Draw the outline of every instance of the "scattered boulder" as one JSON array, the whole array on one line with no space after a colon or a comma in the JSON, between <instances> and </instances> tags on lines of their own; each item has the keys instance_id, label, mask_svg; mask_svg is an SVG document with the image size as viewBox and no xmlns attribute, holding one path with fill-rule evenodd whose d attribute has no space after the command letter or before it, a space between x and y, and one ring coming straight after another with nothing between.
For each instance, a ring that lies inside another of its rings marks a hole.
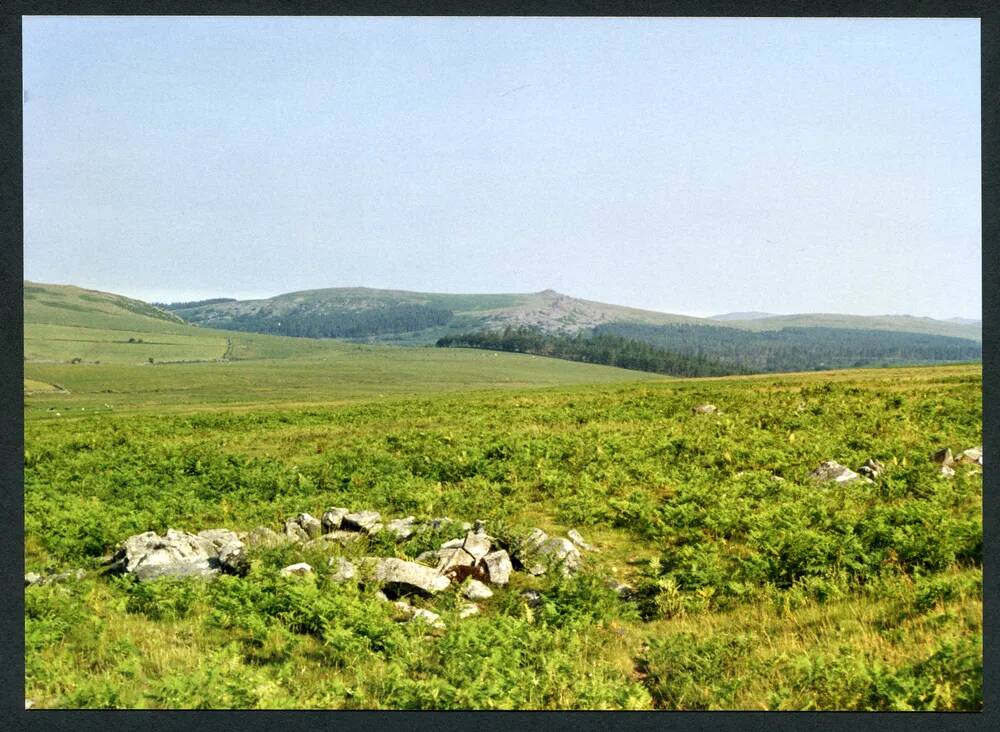
<instances>
[{"instance_id":1,"label":"scattered boulder","mask_svg":"<svg viewBox=\"0 0 1000 732\"><path fill-rule=\"evenodd\" d=\"M629 599L634 593L634 588L613 578L609 578L605 583L607 587L608 587L616 593L620 599Z\"/></svg>"},{"instance_id":2,"label":"scattered boulder","mask_svg":"<svg viewBox=\"0 0 1000 732\"><path fill-rule=\"evenodd\" d=\"M954 468L949 465L942 465L940 469L940 474L945 477L952 478L955 474Z\"/></svg>"},{"instance_id":3,"label":"scattered boulder","mask_svg":"<svg viewBox=\"0 0 1000 732\"><path fill-rule=\"evenodd\" d=\"M710 414L714 413L718 411L715 405L706 403L706 404L697 405L693 409L693 413L698 414Z\"/></svg>"},{"instance_id":4,"label":"scattered boulder","mask_svg":"<svg viewBox=\"0 0 1000 732\"><path fill-rule=\"evenodd\" d=\"M395 535L398 541L404 541L413 536L416 532L417 521L414 516L409 516L403 519L397 519L387 523L385 529Z\"/></svg>"},{"instance_id":5,"label":"scattered boulder","mask_svg":"<svg viewBox=\"0 0 1000 732\"><path fill-rule=\"evenodd\" d=\"M323 533L321 521L307 513L301 513L296 518L297 522L305 532L309 539L316 539Z\"/></svg>"},{"instance_id":6,"label":"scattered boulder","mask_svg":"<svg viewBox=\"0 0 1000 732\"><path fill-rule=\"evenodd\" d=\"M945 448L936 452L935 452L932 458L936 463L946 466L951 466L954 462L953 454L950 448Z\"/></svg>"},{"instance_id":7,"label":"scattered boulder","mask_svg":"<svg viewBox=\"0 0 1000 732\"><path fill-rule=\"evenodd\" d=\"M523 560L535 553L538 549L549 537L544 531L538 528L533 528L529 534L517 543L513 551L513 555L520 563L525 564Z\"/></svg>"},{"instance_id":8,"label":"scattered boulder","mask_svg":"<svg viewBox=\"0 0 1000 732\"><path fill-rule=\"evenodd\" d=\"M983 459L982 446L968 449L959 454L958 463L969 463L983 465Z\"/></svg>"},{"instance_id":9,"label":"scattered boulder","mask_svg":"<svg viewBox=\"0 0 1000 732\"><path fill-rule=\"evenodd\" d=\"M308 563L300 562L282 568L279 573L283 576L303 576L313 573L313 568Z\"/></svg>"},{"instance_id":10,"label":"scattered boulder","mask_svg":"<svg viewBox=\"0 0 1000 732\"><path fill-rule=\"evenodd\" d=\"M258 526L247 533L244 540L247 547L260 547L273 548L282 545L288 541L288 536L282 536L268 527Z\"/></svg>"},{"instance_id":11,"label":"scattered boulder","mask_svg":"<svg viewBox=\"0 0 1000 732\"><path fill-rule=\"evenodd\" d=\"M458 609L458 616L460 619L464 619L480 613L481 609L479 605L474 603L462 603Z\"/></svg>"},{"instance_id":12,"label":"scattered boulder","mask_svg":"<svg viewBox=\"0 0 1000 732\"><path fill-rule=\"evenodd\" d=\"M350 513L343 516L341 522L341 529L363 532L369 534L374 534L382 529L381 517L380 513L373 511L359 511L361 512Z\"/></svg>"},{"instance_id":13,"label":"scattered boulder","mask_svg":"<svg viewBox=\"0 0 1000 732\"><path fill-rule=\"evenodd\" d=\"M548 539L539 549L537 555L547 565L555 564L565 576L575 573L580 567L582 559L578 549L570 540L560 537ZM544 566L541 573L532 571L533 574L542 574L548 567ZM537 563L532 569L537 569Z\"/></svg>"},{"instance_id":14,"label":"scattered boulder","mask_svg":"<svg viewBox=\"0 0 1000 732\"><path fill-rule=\"evenodd\" d=\"M458 538L456 539L450 540L443 543L440 548L443 550L448 549L461 548L464 543L464 538Z\"/></svg>"},{"instance_id":15,"label":"scattered boulder","mask_svg":"<svg viewBox=\"0 0 1000 732\"><path fill-rule=\"evenodd\" d=\"M462 595L469 600L486 600L493 596L493 592L484 584L478 580L474 579L470 579L462 590Z\"/></svg>"},{"instance_id":16,"label":"scattered boulder","mask_svg":"<svg viewBox=\"0 0 1000 732\"><path fill-rule=\"evenodd\" d=\"M237 575L243 576L249 571L250 563L243 543L237 540L228 542L221 547L218 551L218 559L223 569Z\"/></svg>"},{"instance_id":17,"label":"scattered boulder","mask_svg":"<svg viewBox=\"0 0 1000 732\"><path fill-rule=\"evenodd\" d=\"M820 466L810 473L810 477L820 482L827 483L845 484L857 481L873 482L869 479L864 477L833 460L821 462Z\"/></svg>"},{"instance_id":18,"label":"scattered boulder","mask_svg":"<svg viewBox=\"0 0 1000 732\"><path fill-rule=\"evenodd\" d=\"M375 580L381 583L387 592L397 595L415 593L425 595L434 595L446 589L451 583L449 578L424 565L395 558L375 559L372 568L372 575Z\"/></svg>"},{"instance_id":19,"label":"scattered boulder","mask_svg":"<svg viewBox=\"0 0 1000 732\"><path fill-rule=\"evenodd\" d=\"M422 608L417 608L405 602L397 601L392 604L396 609L409 618L408 622L419 620L436 629L444 629L445 625L438 614Z\"/></svg>"},{"instance_id":20,"label":"scattered boulder","mask_svg":"<svg viewBox=\"0 0 1000 732\"><path fill-rule=\"evenodd\" d=\"M582 560L579 550L571 541L565 538L551 538L542 530L535 528L518 547L516 556L521 563L529 573L537 576L545 573L552 564L558 565L564 574L571 574L578 570Z\"/></svg>"},{"instance_id":21,"label":"scattered boulder","mask_svg":"<svg viewBox=\"0 0 1000 732\"><path fill-rule=\"evenodd\" d=\"M322 515L321 520L321 527L324 534L326 534L341 528L342 519L350 513L350 509L339 507L328 508Z\"/></svg>"},{"instance_id":22,"label":"scattered boulder","mask_svg":"<svg viewBox=\"0 0 1000 732\"><path fill-rule=\"evenodd\" d=\"M245 551L245 545L238 537L236 533L226 529L209 529L198 532L197 536L210 542L215 551L222 569L235 574L245 574L249 567L249 561Z\"/></svg>"},{"instance_id":23,"label":"scattered boulder","mask_svg":"<svg viewBox=\"0 0 1000 732\"><path fill-rule=\"evenodd\" d=\"M570 529L567 533L568 538L577 546L587 551L595 552L599 552L599 550L585 541L581 534L576 529Z\"/></svg>"},{"instance_id":24,"label":"scattered boulder","mask_svg":"<svg viewBox=\"0 0 1000 732\"><path fill-rule=\"evenodd\" d=\"M161 576L209 576L219 573L223 568L219 555L221 534L205 532L208 536L197 535L169 528L163 538L152 531L129 537L111 558L109 571L118 571L131 574L141 581ZM234 533L225 532L230 538L226 545L232 544L231 551L243 546Z\"/></svg>"},{"instance_id":25,"label":"scattered boulder","mask_svg":"<svg viewBox=\"0 0 1000 732\"><path fill-rule=\"evenodd\" d=\"M476 563L489 553L491 548L491 539L483 533L471 531L467 533L461 548L470 555Z\"/></svg>"},{"instance_id":26,"label":"scattered boulder","mask_svg":"<svg viewBox=\"0 0 1000 732\"><path fill-rule=\"evenodd\" d=\"M503 550L499 550L487 554L479 563L485 577L490 584L501 585L506 585L513 571L513 567L509 556L507 552Z\"/></svg>"},{"instance_id":27,"label":"scattered boulder","mask_svg":"<svg viewBox=\"0 0 1000 732\"><path fill-rule=\"evenodd\" d=\"M36 703L32 700L27 698L25 698L25 704L24 709L27 710L31 709L35 704Z\"/></svg>"},{"instance_id":28,"label":"scattered boulder","mask_svg":"<svg viewBox=\"0 0 1000 732\"><path fill-rule=\"evenodd\" d=\"M296 518L291 518L286 521L284 530L286 535L292 542L305 542L309 540L309 535L298 522Z\"/></svg>"},{"instance_id":29,"label":"scattered boulder","mask_svg":"<svg viewBox=\"0 0 1000 732\"><path fill-rule=\"evenodd\" d=\"M335 569L330 576L331 580L337 583L344 583L356 578L357 574L357 569L354 564L342 557L337 557L329 559L329 565Z\"/></svg>"},{"instance_id":30,"label":"scattered boulder","mask_svg":"<svg viewBox=\"0 0 1000 732\"><path fill-rule=\"evenodd\" d=\"M879 461L873 458L869 458L861 467L859 467L857 472L861 475L869 479L874 480L881 476L884 473L885 469L884 465Z\"/></svg>"},{"instance_id":31,"label":"scattered boulder","mask_svg":"<svg viewBox=\"0 0 1000 732\"><path fill-rule=\"evenodd\" d=\"M84 579L86 575L86 571L82 569L77 569L46 576L33 572L26 573L24 576L24 587L35 585L49 585L71 580L78 581Z\"/></svg>"},{"instance_id":32,"label":"scattered boulder","mask_svg":"<svg viewBox=\"0 0 1000 732\"><path fill-rule=\"evenodd\" d=\"M438 551L439 561L436 567L437 573L450 576L459 581L474 573L476 561L470 554L460 547L445 548Z\"/></svg>"}]
</instances>

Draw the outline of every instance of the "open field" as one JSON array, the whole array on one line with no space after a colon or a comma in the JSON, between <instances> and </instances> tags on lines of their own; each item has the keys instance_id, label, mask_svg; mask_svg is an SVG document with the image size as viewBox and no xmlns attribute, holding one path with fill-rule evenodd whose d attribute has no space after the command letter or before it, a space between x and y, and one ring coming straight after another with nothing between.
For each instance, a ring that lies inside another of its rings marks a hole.
<instances>
[{"instance_id":1,"label":"open field","mask_svg":"<svg viewBox=\"0 0 1000 732\"><path fill-rule=\"evenodd\" d=\"M88 570L84 580L26 588L27 696L42 707L872 709L979 709L982 702L982 467L962 464L949 480L929 458L941 446L959 450L982 444L982 385L979 365L640 382L643 374L510 354L420 349L324 346L311 354L240 362L141 366L27 363L27 377L67 387L71 393L26 396L25 571ZM447 622L444 631L394 622L391 607L368 590L333 583L325 572L301 579L277 577L278 568L302 559L322 569L329 554L412 557L452 536L422 536L397 544L376 537L342 549L310 550L294 546L253 552L249 576L139 583L97 575L99 559L130 534L147 530L272 527L302 510L317 515L331 505L376 509L386 516L481 518L497 538L515 538L534 526L559 534L574 526L602 551L585 555L584 571L572 579L520 574L483 604L483 614L459 621L454 590L423 602ZM875 485L817 486L807 473L827 458L855 467L871 456L887 465ZM609 576L631 584L635 593L623 599L603 584ZM717 414L693 415L693 404L716 403ZM542 595L534 608L520 594L528 588Z\"/></svg>"}]
</instances>

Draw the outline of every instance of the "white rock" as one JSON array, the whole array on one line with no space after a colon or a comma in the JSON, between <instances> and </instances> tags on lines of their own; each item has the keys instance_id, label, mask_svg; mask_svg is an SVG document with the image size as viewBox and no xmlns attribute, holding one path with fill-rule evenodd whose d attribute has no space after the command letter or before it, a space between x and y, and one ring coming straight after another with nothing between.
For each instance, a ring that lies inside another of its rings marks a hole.
<instances>
[{"instance_id":1,"label":"white rock","mask_svg":"<svg viewBox=\"0 0 1000 732\"><path fill-rule=\"evenodd\" d=\"M305 542L309 540L309 536L295 518L289 518L285 524L285 535L294 542Z\"/></svg>"},{"instance_id":2,"label":"white rock","mask_svg":"<svg viewBox=\"0 0 1000 732\"><path fill-rule=\"evenodd\" d=\"M313 573L312 567L307 563L301 562L284 567L280 571L281 576L302 576Z\"/></svg>"},{"instance_id":3,"label":"white rock","mask_svg":"<svg viewBox=\"0 0 1000 732\"><path fill-rule=\"evenodd\" d=\"M404 541L414 535L416 531L416 520L414 516L409 516L403 519L396 519L387 523L385 529L395 535L398 541Z\"/></svg>"},{"instance_id":4,"label":"white rock","mask_svg":"<svg viewBox=\"0 0 1000 732\"><path fill-rule=\"evenodd\" d=\"M825 461L810 474L811 478L820 482L829 483L834 483L839 485L851 483L857 481L863 481L869 483L874 482L869 479L864 477L835 461Z\"/></svg>"},{"instance_id":5,"label":"white rock","mask_svg":"<svg viewBox=\"0 0 1000 732\"><path fill-rule=\"evenodd\" d=\"M585 550L593 552L599 552L599 550L585 541L581 534L576 529L570 529L567 533L568 538L579 547Z\"/></svg>"},{"instance_id":6,"label":"white rock","mask_svg":"<svg viewBox=\"0 0 1000 732\"><path fill-rule=\"evenodd\" d=\"M489 537L482 533L468 532L461 547L473 558L475 562L485 557L490 552L491 544Z\"/></svg>"},{"instance_id":7,"label":"white rock","mask_svg":"<svg viewBox=\"0 0 1000 732\"><path fill-rule=\"evenodd\" d=\"M361 511L344 515L341 521L341 528L348 530L361 531L370 534L375 534L382 529L381 516L377 511Z\"/></svg>"},{"instance_id":8,"label":"white rock","mask_svg":"<svg viewBox=\"0 0 1000 732\"><path fill-rule=\"evenodd\" d=\"M152 531L129 537L112 558L115 568L132 575L141 581L161 576L211 576L221 571L222 566L218 557L218 549L211 539L169 528L163 538Z\"/></svg>"},{"instance_id":9,"label":"white rock","mask_svg":"<svg viewBox=\"0 0 1000 732\"><path fill-rule=\"evenodd\" d=\"M458 610L458 618L463 619L479 614L481 610L480 606L474 603L463 603Z\"/></svg>"},{"instance_id":10,"label":"white rock","mask_svg":"<svg viewBox=\"0 0 1000 732\"><path fill-rule=\"evenodd\" d=\"M440 629L444 629L445 625L438 614L422 608L417 608L405 602L398 601L393 603L395 608L407 616L410 622L419 620L434 628Z\"/></svg>"},{"instance_id":11,"label":"white rock","mask_svg":"<svg viewBox=\"0 0 1000 732\"><path fill-rule=\"evenodd\" d=\"M357 577L357 569L354 564L342 557L331 557L328 564L335 569L330 577L332 581L339 583L346 582Z\"/></svg>"},{"instance_id":12,"label":"white rock","mask_svg":"<svg viewBox=\"0 0 1000 732\"><path fill-rule=\"evenodd\" d=\"M449 578L424 565L395 558L376 559L372 570L372 574L375 580L382 583L387 589L397 594L417 592L421 594L434 595L446 589L450 584Z\"/></svg>"},{"instance_id":13,"label":"white rock","mask_svg":"<svg viewBox=\"0 0 1000 732\"><path fill-rule=\"evenodd\" d=\"M977 448L971 448L966 450L961 453L958 459L958 462L963 463L971 463L981 465L983 465L982 445Z\"/></svg>"},{"instance_id":14,"label":"white rock","mask_svg":"<svg viewBox=\"0 0 1000 732\"><path fill-rule=\"evenodd\" d=\"M462 595L470 600L487 600L495 594L483 583L475 579L470 579L462 589Z\"/></svg>"},{"instance_id":15,"label":"white rock","mask_svg":"<svg viewBox=\"0 0 1000 732\"><path fill-rule=\"evenodd\" d=\"M321 521L307 513L301 513L295 519L307 535L309 539L316 539L323 533Z\"/></svg>"},{"instance_id":16,"label":"white rock","mask_svg":"<svg viewBox=\"0 0 1000 732\"><path fill-rule=\"evenodd\" d=\"M321 526L324 533L329 533L340 528L343 517L350 513L349 509L341 507L333 507L328 509L322 514L321 521Z\"/></svg>"},{"instance_id":17,"label":"white rock","mask_svg":"<svg viewBox=\"0 0 1000 732\"><path fill-rule=\"evenodd\" d=\"M513 571L513 567L509 556L505 550L499 550L486 555L480 562L480 566L483 570L487 580L491 583L497 585L506 585L508 582Z\"/></svg>"}]
</instances>

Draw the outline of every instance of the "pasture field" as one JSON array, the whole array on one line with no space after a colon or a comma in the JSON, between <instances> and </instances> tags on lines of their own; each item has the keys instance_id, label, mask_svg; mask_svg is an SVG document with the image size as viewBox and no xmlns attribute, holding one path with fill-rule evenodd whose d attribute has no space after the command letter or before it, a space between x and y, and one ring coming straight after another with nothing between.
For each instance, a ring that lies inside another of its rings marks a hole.
<instances>
[{"instance_id":1,"label":"pasture field","mask_svg":"<svg viewBox=\"0 0 1000 732\"><path fill-rule=\"evenodd\" d=\"M83 579L25 588L26 695L40 707L259 708L775 709L980 710L982 703L982 467L962 463L948 479L930 457L942 446L957 451L982 444L982 376L978 365L679 380L527 356L444 349L397 349L317 343L310 353L219 363L146 365L26 363L26 378L67 388L70 393L25 396L25 570L46 574L83 568ZM482 519L497 538L511 541L536 526L557 534L576 527L596 548L576 577L514 575L473 617L459 620L454 589L422 602L445 619L444 630L394 622L391 605L375 599L374 588L334 583L324 569L333 554L412 557L454 536L429 532L398 544L378 536L341 549L309 550L296 545L253 551L247 577L139 582L99 574L100 560L128 535L148 530L269 527L280 532L286 517L335 505L382 511L382 515ZM872 456L887 466L875 484L817 485L807 475L823 459L855 467ZM280 578L279 567L308 560L316 576ZM622 598L605 584L612 577L635 589ZM703 401L719 406L716 414L691 413ZM537 605L524 600L526 588L540 593Z\"/></svg>"}]
</instances>

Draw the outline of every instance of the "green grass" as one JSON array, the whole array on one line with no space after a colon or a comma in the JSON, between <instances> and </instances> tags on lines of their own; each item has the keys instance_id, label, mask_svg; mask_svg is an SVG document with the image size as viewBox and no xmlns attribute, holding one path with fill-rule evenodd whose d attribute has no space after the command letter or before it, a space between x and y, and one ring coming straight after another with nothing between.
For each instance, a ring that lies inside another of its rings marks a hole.
<instances>
[{"instance_id":1,"label":"green grass","mask_svg":"<svg viewBox=\"0 0 1000 732\"><path fill-rule=\"evenodd\" d=\"M26 695L42 708L918 709L977 710L982 706L982 472L962 464L953 480L942 477L929 455L944 445L956 451L982 443L982 372L979 364L682 380L546 358L459 349L398 348L214 331L181 324L144 304L98 292L30 285L26 286L25 439L25 565L41 574L84 567L86 579L25 589ZM147 530L273 527L302 510L318 515L331 504L381 510L387 516L483 518L495 536L511 542L535 525L555 534L576 526L598 548L574 580L518 574L473 618L458 620L456 590L420 604L443 614L445 631L400 624L372 588L334 585L323 571L303 580L279 578L278 568L303 559L322 569L329 553L414 556L452 537L446 530L396 545L380 537L328 552L291 547L252 551L249 576L139 583L98 575L99 560L129 535ZM832 458L853 467L874 456L888 467L877 485L815 486L807 475L819 461ZM608 576L628 581L636 592L622 600L603 583ZM541 603L532 609L519 594L527 588L541 593ZM712 401L720 413L695 416L692 406Z\"/></svg>"},{"instance_id":2,"label":"green grass","mask_svg":"<svg viewBox=\"0 0 1000 732\"><path fill-rule=\"evenodd\" d=\"M458 621L453 590L423 603L446 617L442 633L395 623L388 607L367 591L333 585L324 575L302 581L278 579L277 568L301 559L322 567L326 556L294 548L255 552L249 577L140 584L90 575L83 582L26 589L26 695L43 707L866 709L976 710L982 706L982 474L977 466L960 465L954 480L941 477L929 456L942 445L958 450L982 443L981 369L976 365L674 381L618 382L624 372L506 354L342 346L309 355L230 363L145 366L31 364L31 378L67 386L71 394L25 398L25 571L90 568L124 537L144 530L273 527L300 510L318 514L330 504L375 509L391 517L409 515L485 519L496 536L514 538L534 525L560 532L574 526L601 549L574 581L521 576L485 604L482 616ZM875 486L818 487L806 477L819 461L832 458L854 467L870 456L885 462L888 472ZM375 539L343 551L414 556L434 542L418 538L396 546ZM623 601L602 584L612 574L636 587L636 597ZM529 609L518 593L529 586L542 594L542 605ZM575 377L585 380L603 373L611 382L544 386ZM691 406L708 401L720 407L718 415L694 415ZM122 407L93 409L100 399L115 399ZM452 353L479 360L442 360Z\"/></svg>"}]
</instances>

